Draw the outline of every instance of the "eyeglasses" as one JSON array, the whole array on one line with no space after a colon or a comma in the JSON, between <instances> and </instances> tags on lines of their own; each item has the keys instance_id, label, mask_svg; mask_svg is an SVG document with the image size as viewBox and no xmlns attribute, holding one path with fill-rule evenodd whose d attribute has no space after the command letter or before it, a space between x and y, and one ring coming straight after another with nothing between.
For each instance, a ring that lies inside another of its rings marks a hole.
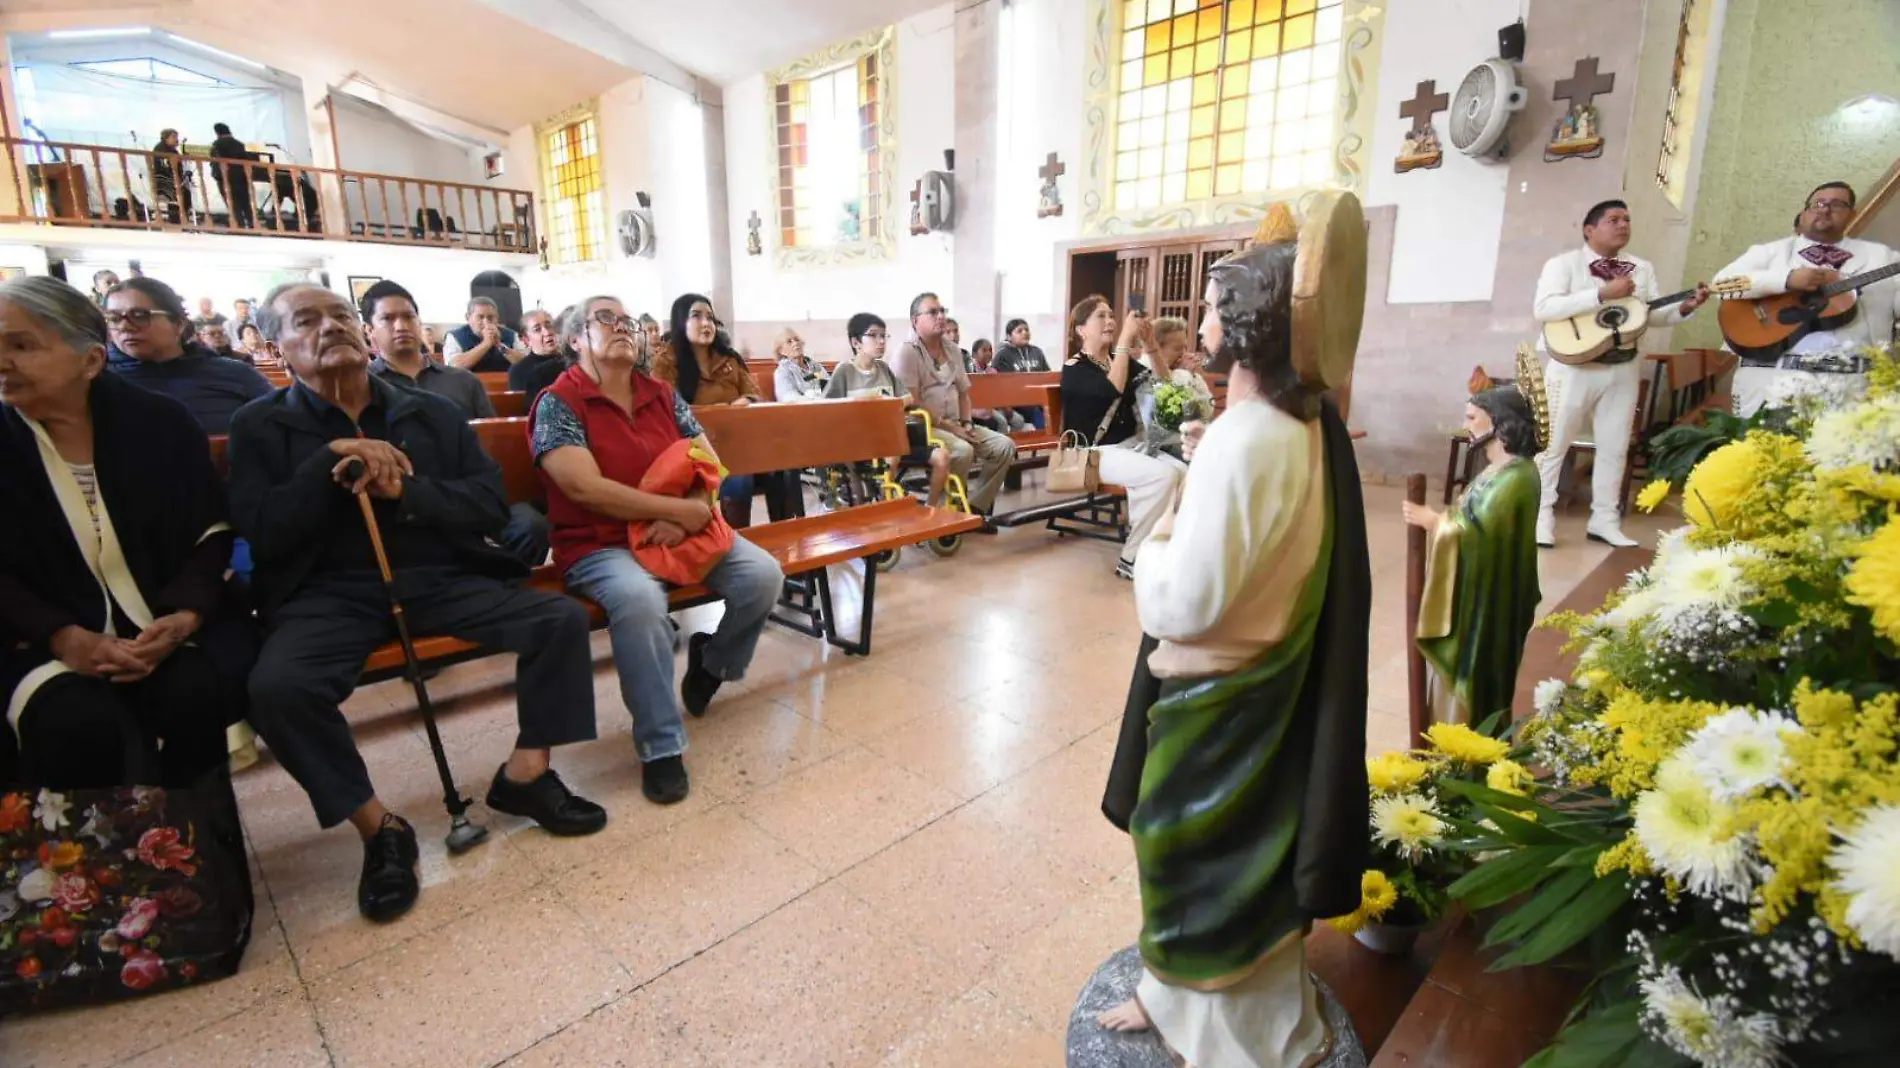
<instances>
[{"instance_id":1,"label":"eyeglasses","mask_svg":"<svg viewBox=\"0 0 1900 1068\"><path fill-rule=\"evenodd\" d=\"M1808 205L1808 209L1812 211L1846 212L1852 210L1852 206L1848 201L1837 199L1815 200Z\"/></svg>"},{"instance_id":2,"label":"eyeglasses","mask_svg":"<svg viewBox=\"0 0 1900 1068\"><path fill-rule=\"evenodd\" d=\"M592 315L593 321L602 326L612 328L617 326L627 331L637 333L641 329L638 320L629 316L618 314L608 309L602 308L594 311Z\"/></svg>"},{"instance_id":3,"label":"eyeglasses","mask_svg":"<svg viewBox=\"0 0 1900 1068\"><path fill-rule=\"evenodd\" d=\"M149 325L155 315L169 320L177 317L169 311L153 309L136 308L123 311L107 311L103 317L108 326L116 328L126 324L135 329L142 329Z\"/></svg>"},{"instance_id":4,"label":"eyeglasses","mask_svg":"<svg viewBox=\"0 0 1900 1068\"><path fill-rule=\"evenodd\" d=\"M940 307L935 308L927 308L923 309L918 313L920 317L942 317L947 315L947 309Z\"/></svg>"}]
</instances>

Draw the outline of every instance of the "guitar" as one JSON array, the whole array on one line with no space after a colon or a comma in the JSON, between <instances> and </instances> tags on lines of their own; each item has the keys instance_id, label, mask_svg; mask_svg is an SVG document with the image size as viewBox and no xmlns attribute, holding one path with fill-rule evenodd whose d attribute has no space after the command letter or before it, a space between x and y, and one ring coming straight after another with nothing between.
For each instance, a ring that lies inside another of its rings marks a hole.
<instances>
[{"instance_id":1,"label":"guitar","mask_svg":"<svg viewBox=\"0 0 1900 1068\"><path fill-rule=\"evenodd\" d=\"M1842 279L1806 293L1790 293L1755 299L1734 300L1724 304L1719 315L1720 328L1731 349L1743 357L1768 358L1782 356L1812 332L1835 330L1852 322L1858 311L1857 291L1867 286L1900 273L1900 262Z\"/></svg>"},{"instance_id":2,"label":"guitar","mask_svg":"<svg viewBox=\"0 0 1900 1068\"><path fill-rule=\"evenodd\" d=\"M1570 366L1590 363L1608 352L1633 348L1648 328L1649 312L1677 304L1694 296L1698 290L1692 288L1646 302L1633 296L1607 302L1590 311L1543 324L1543 332L1546 349L1553 360ZM1709 285L1712 294L1725 298L1745 292L1750 280L1739 276L1719 279Z\"/></svg>"}]
</instances>

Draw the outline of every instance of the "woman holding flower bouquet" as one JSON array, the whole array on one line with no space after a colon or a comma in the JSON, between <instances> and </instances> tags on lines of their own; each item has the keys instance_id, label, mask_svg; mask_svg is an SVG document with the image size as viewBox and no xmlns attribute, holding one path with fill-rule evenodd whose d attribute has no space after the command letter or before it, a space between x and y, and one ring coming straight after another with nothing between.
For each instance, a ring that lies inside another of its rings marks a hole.
<instances>
[{"instance_id":1,"label":"woman holding flower bouquet","mask_svg":"<svg viewBox=\"0 0 1900 1068\"><path fill-rule=\"evenodd\" d=\"M1116 569L1117 576L1131 580L1139 551L1180 488L1186 464L1168 455L1149 455L1138 435L1137 392L1149 373L1134 358L1135 347L1149 336L1147 320L1137 312L1121 324L1118 340L1116 317L1107 299L1096 294L1081 301L1072 311L1072 325L1080 343L1080 352L1063 366L1061 384L1064 431L1076 433L1099 453L1101 481L1125 487L1128 497L1129 533Z\"/></svg>"}]
</instances>

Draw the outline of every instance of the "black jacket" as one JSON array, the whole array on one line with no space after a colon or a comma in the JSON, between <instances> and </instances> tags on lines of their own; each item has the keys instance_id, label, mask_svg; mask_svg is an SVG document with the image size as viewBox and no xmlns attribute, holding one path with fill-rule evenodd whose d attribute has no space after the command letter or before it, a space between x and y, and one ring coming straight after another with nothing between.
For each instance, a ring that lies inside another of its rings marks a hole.
<instances>
[{"instance_id":1,"label":"black jacket","mask_svg":"<svg viewBox=\"0 0 1900 1068\"><path fill-rule=\"evenodd\" d=\"M359 507L330 474L340 458L327 447L332 438L298 384L246 404L232 420L229 453L231 510L238 529L250 542L254 565L253 586L260 609L266 616L288 601L314 575L332 532L363 521ZM459 406L446 398L390 385L370 376L370 384L384 410L388 439L407 455L416 474L406 480L396 521L430 529L448 541L457 559L472 571L501 579L522 578L527 572L521 563L486 537L504 527L510 517L500 468L485 454Z\"/></svg>"},{"instance_id":2,"label":"black jacket","mask_svg":"<svg viewBox=\"0 0 1900 1068\"><path fill-rule=\"evenodd\" d=\"M272 391L268 380L246 363L222 356L195 340L185 343L183 355L162 363L143 362L120 351L116 346L109 346L107 370L145 389L171 397L187 408L207 435L226 435L236 411L246 404Z\"/></svg>"}]
</instances>

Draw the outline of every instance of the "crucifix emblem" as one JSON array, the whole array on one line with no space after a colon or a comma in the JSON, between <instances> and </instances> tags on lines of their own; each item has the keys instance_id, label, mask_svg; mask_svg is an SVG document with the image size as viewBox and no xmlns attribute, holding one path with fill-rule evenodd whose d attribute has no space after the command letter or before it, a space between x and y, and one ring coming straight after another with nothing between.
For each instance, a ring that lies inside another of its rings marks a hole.
<instances>
[{"instance_id":1,"label":"crucifix emblem","mask_svg":"<svg viewBox=\"0 0 1900 1068\"><path fill-rule=\"evenodd\" d=\"M1429 169L1438 167L1442 161L1442 151L1433 123L1433 116L1450 108L1450 94L1436 92L1435 79L1417 82L1415 97L1401 104L1399 111L1401 117L1411 120L1412 125L1406 135L1398 158L1395 162L1395 169L1399 174L1416 169Z\"/></svg>"},{"instance_id":2,"label":"crucifix emblem","mask_svg":"<svg viewBox=\"0 0 1900 1068\"><path fill-rule=\"evenodd\" d=\"M1066 174L1066 166L1060 162L1056 153L1050 152L1045 165L1038 170L1038 174L1043 180L1040 190L1037 214L1038 218L1043 218L1062 215L1064 210L1057 179Z\"/></svg>"},{"instance_id":3,"label":"crucifix emblem","mask_svg":"<svg viewBox=\"0 0 1900 1068\"><path fill-rule=\"evenodd\" d=\"M752 256L762 255L761 218L755 209L750 214L747 224L749 232L747 239L747 253Z\"/></svg>"},{"instance_id":4,"label":"crucifix emblem","mask_svg":"<svg viewBox=\"0 0 1900 1068\"><path fill-rule=\"evenodd\" d=\"M1572 157L1593 158L1600 155L1603 144L1599 111L1593 103L1594 96L1607 94L1613 90L1616 77L1611 73L1598 73L1599 59L1593 56L1576 61L1572 76L1558 81L1554 86L1552 100L1567 101L1568 107L1556 124L1545 154L1547 162Z\"/></svg>"},{"instance_id":5,"label":"crucifix emblem","mask_svg":"<svg viewBox=\"0 0 1900 1068\"><path fill-rule=\"evenodd\" d=\"M911 213L910 232L913 236L922 235L930 232L928 227L923 223L921 197L923 180L919 179L915 184L910 194Z\"/></svg>"}]
</instances>

